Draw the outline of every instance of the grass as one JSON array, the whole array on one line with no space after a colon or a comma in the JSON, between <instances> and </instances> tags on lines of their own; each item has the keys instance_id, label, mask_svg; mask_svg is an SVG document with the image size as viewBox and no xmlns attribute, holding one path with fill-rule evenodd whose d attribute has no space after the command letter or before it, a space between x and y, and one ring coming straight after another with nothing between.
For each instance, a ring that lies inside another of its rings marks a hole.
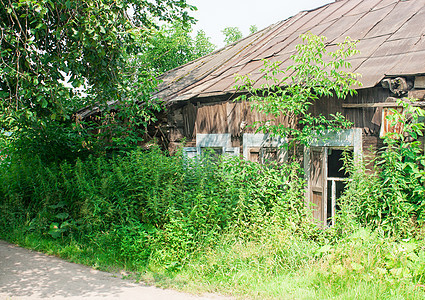
<instances>
[{"instance_id":1,"label":"grass","mask_svg":"<svg viewBox=\"0 0 425 300\"><path fill-rule=\"evenodd\" d=\"M204 290L238 295L242 298L261 299L424 299L425 295L423 288L409 278L395 278L389 273L379 276L375 276L374 268L378 268L379 262L373 249L364 248L361 254L353 258L353 263L368 263L372 265L369 270L353 270L348 266L339 269L334 267L339 265L332 254L326 255L318 259L308 259L304 258L303 262L295 265L286 265L276 269L276 258L260 243L255 245L251 244L231 246L202 255L198 260L189 265L177 275L177 279L187 283L185 290ZM339 249L346 251L350 250L347 244Z\"/></svg>"},{"instance_id":2,"label":"grass","mask_svg":"<svg viewBox=\"0 0 425 300\"><path fill-rule=\"evenodd\" d=\"M365 229L361 229L333 244L323 244L319 242L298 237L291 232L270 227L274 234L267 231L249 240L234 233L225 234L216 246L200 251L189 259L185 265L175 269L155 266L137 266L132 262L123 263L117 257L116 249L95 246L74 238L53 239L47 235L41 236L35 233L26 233L23 228L8 232L7 236L8 240L24 247L42 252L109 272L127 274L129 278L143 281L149 284L176 289L196 294L215 293L234 296L240 299L425 299L422 275L425 266L423 252L425 241L400 241L379 236L379 234ZM3 231L2 238L6 237Z\"/></svg>"},{"instance_id":3,"label":"grass","mask_svg":"<svg viewBox=\"0 0 425 300\"><path fill-rule=\"evenodd\" d=\"M94 268L105 271L114 272L121 269L125 269L123 265L115 264L113 260L104 253L106 252L95 249L92 247L88 247L72 239L60 240L53 240L49 238L44 238L34 234L30 234L23 236L15 236L12 238L4 239L19 246L54 256L62 258L71 262L77 263L93 267Z\"/></svg>"},{"instance_id":4,"label":"grass","mask_svg":"<svg viewBox=\"0 0 425 300\"><path fill-rule=\"evenodd\" d=\"M303 179L292 166L273 168L237 160L189 167L176 157L169 157L156 150L147 153L135 152L128 156L114 159L92 158L86 161L47 166L40 161L30 163L20 162L3 169L0 175L0 238L22 246L106 271L124 274L128 278L167 288L172 288L197 294L217 293L243 299L425 299L425 241L418 225L415 229L417 239L403 240L396 235L384 234L378 225L372 231L366 223L362 226L348 213L342 214L336 226L325 230L318 229L308 217L311 213L305 208ZM352 189L350 201L356 198L358 189Z\"/></svg>"},{"instance_id":5,"label":"grass","mask_svg":"<svg viewBox=\"0 0 425 300\"><path fill-rule=\"evenodd\" d=\"M86 236L66 237L54 239L49 235L28 231L25 221L8 231L0 231L0 237L24 247L109 272L126 274L125 277L165 288L171 288L195 294L214 293L233 296L239 299L425 299L424 282L423 276L425 268L425 240L399 240L381 235L376 231L358 227L335 241L327 241L326 232L315 238L306 238L287 228L268 222L253 229L244 228L243 232L237 227L222 235L215 245L201 249L186 259L186 263L177 267L156 264L153 257L147 265L134 260L123 260L119 248L112 244L107 246L109 240L106 235L103 239L98 237L90 238Z\"/></svg>"}]
</instances>

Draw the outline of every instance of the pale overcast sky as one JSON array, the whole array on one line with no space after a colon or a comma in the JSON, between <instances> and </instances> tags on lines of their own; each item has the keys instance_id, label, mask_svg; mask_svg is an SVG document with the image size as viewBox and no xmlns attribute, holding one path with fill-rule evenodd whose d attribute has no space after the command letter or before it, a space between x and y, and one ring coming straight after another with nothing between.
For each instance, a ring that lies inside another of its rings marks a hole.
<instances>
[{"instance_id":1,"label":"pale overcast sky","mask_svg":"<svg viewBox=\"0 0 425 300\"><path fill-rule=\"evenodd\" d=\"M204 30L214 44L220 47L224 46L224 37L221 31L226 27L239 27L244 36L248 35L250 25L256 25L259 30L279 21L283 20L296 14L300 11L305 10L313 9L334 1L335 0L188 0L188 3L197 7L198 11L193 12L190 14L198 20L197 24L193 27L195 32L200 29Z\"/></svg>"}]
</instances>

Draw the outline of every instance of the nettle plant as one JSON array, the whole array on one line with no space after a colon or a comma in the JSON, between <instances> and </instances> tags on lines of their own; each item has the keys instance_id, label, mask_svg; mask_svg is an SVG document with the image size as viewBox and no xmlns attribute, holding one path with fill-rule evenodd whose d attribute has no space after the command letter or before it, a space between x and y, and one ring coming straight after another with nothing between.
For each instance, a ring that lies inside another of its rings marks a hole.
<instances>
[{"instance_id":1,"label":"nettle plant","mask_svg":"<svg viewBox=\"0 0 425 300\"><path fill-rule=\"evenodd\" d=\"M311 33L300 35L302 43L296 46L296 53L290 57L294 63L285 69L280 69L281 61L264 60L264 67L260 70L267 82L255 87L255 80L251 79L249 75L236 75L237 91L244 93L236 100L250 100L252 108L268 116L272 120L256 122L253 126L258 126L258 131L268 132L275 136L280 136L290 138L290 147L300 143L305 144L320 131L327 130L336 130L349 127L353 125L339 113L327 115L313 115L308 111L315 101L323 97L336 97L343 100L348 95L355 94L354 86L362 86L356 78L360 75L348 71L352 65L346 60L359 52L356 48L357 41L354 41L347 37L344 42L329 47L324 36L317 36ZM280 116L284 116L288 124L280 124L274 121ZM334 48L336 51L329 51L328 48Z\"/></svg>"},{"instance_id":2,"label":"nettle plant","mask_svg":"<svg viewBox=\"0 0 425 300\"><path fill-rule=\"evenodd\" d=\"M408 101L398 100L398 105L404 108L402 111L392 109L392 115L387 116L393 126L399 125L404 130L397 132L391 132L386 134L384 140L384 146L378 159L378 164L381 170L379 172L386 201L384 202L389 204L393 203L386 212L395 216L407 215L421 222L425 221L425 158L423 145L419 138L423 135L425 127L424 119L425 117L425 110L420 107L415 106L415 101ZM394 209L400 210L395 214Z\"/></svg>"},{"instance_id":3,"label":"nettle plant","mask_svg":"<svg viewBox=\"0 0 425 300\"><path fill-rule=\"evenodd\" d=\"M415 101L408 101L398 100L397 106L403 107L403 110L392 109L392 115L386 116L392 126L397 126L400 130L395 130L386 134L384 138L384 146L377 152L377 156L371 161L376 169L366 171L365 163L361 164L354 164L346 161L346 167L353 180L348 183L346 191L340 200L340 204L345 212L351 212L352 217L360 224L370 226L374 229L378 228L388 235L401 236L411 236L417 234L421 235L421 229L425 220L425 158L423 145L420 140L425 128L424 120L425 110L415 105Z\"/></svg>"}]
</instances>

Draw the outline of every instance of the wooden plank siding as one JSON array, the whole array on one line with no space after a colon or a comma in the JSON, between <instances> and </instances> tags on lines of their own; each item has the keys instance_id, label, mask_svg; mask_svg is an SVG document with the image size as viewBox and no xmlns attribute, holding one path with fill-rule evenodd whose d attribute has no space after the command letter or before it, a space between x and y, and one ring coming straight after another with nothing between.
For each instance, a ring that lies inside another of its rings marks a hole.
<instances>
[{"instance_id":1,"label":"wooden plank siding","mask_svg":"<svg viewBox=\"0 0 425 300\"><path fill-rule=\"evenodd\" d=\"M367 105L363 107L345 108L346 104L364 104L379 103L384 102L390 95L390 90L377 87L376 88L359 90L357 95L349 96L344 100L338 99L333 97L331 98L324 98L317 101L311 108L309 112L315 115L323 114L327 117L330 113L334 114L338 112L342 114L346 119L354 123L354 127L364 129L366 134L379 134L379 130L380 126L372 122L377 108L373 107L367 107Z\"/></svg>"},{"instance_id":2,"label":"wooden plank siding","mask_svg":"<svg viewBox=\"0 0 425 300\"><path fill-rule=\"evenodd\" d=\"M274 119L251 109L250 103L246 102L233 102L231 96L226 99L201 99L196 103L186 102L183 106L177 107L170 107L168 116L170 125L169 136L170 143L178 143L185 139L188 147L196 142L196 134L213 134L230 133L233 140L239 140L243 133L255 133L256 128L249 126L258 121L267 121ZM309 112L315 115L322 114L326 116L339 112L348 120L354 123L354 128L362 128L366 135L378 136L380 126L374 123L373 121L377 108L369 105L364 105L364 107L344 108L342 104L356 104L357 105L384 102L390 95L389 90L378 87L377 88L359 90L357 95L350 96L343 100L332 97L318 100L311 108ZM271 123L282 123L288 126L288 121L283 115ZM366 144L364 150L369 146Z\"/></svg>"}]
</instances>

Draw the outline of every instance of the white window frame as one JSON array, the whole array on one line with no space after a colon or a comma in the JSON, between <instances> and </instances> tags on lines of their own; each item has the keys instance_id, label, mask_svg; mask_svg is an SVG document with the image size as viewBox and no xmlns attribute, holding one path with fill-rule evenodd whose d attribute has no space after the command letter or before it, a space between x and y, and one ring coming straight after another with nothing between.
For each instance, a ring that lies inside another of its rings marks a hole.
<instances>
[{"instance_id":1,"label":"white window frame","mask_svg":"<svg viewBox=\"0 0 425 300\"><path fill-rule=\"evenodd\" d=\"M186 158L195 158L201 156L202 152L204 148L222 148L222 154L225 155L237 156L241 153L239 147L232 147L231 136L230 132L225 134L196 134L196 147L187 147L183 148L183 152Z\"/></svg>"},{"instance_id":2,"label":"white window frame","mask_svg":"<svg viewBox=\"0 0 425 300\"><path fill-rule=\"evenodd\" d=\"M287 149L283 147L287 144L287 138L276 137L272 137L270 134L258 133L253 134L249 133L243 133L243 155L245 160L249 160L249 154L251 149L259 149L260 162L263 163L261 156L261 149L271 148L275 148L277 151L277 161L280 163L287 161L288 157Z\"/></svg>"},{"instance_id":3,"label":"white window frame","mask_svg":"<svg viewBox=\"0 0 425 300\"><path fill-rule=\"evenodd\" d=\"M355 128L351 129L345 129L337 131L321 131L311 140L308 146L304 147L304 167L305 179L307 183L306 190L306 194L307 206L312 202L311 193L312 185L310 175L311 168L310 155L311 149L316 147L323 148L325 153L323 161L324 169L324 188L323 199L325 199L323 203L324 204L323 213L326 214L327 210L327 183L328 179L327 168L327 152L329 148L351 148L354 153L354 160L358 161L362 159L362 128ZM335 225L335 196L332 199L332 220L331 224ZM327 226L327 221L325 217L323 221L323 226Z\"/></svg>"}]
</instances>

